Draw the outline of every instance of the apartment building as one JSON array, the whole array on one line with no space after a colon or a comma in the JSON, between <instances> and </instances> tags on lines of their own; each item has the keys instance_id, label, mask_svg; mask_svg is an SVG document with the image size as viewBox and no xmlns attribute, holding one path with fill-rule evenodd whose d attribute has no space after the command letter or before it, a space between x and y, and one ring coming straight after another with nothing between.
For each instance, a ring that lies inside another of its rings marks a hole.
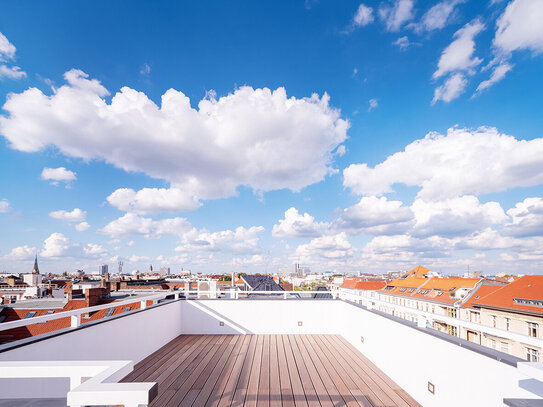
<instances>
[{"instance_id":1,"label":"apartment building","mask_svg":"<svg viewBox=\"0 0 543 407\"><path fill-rule=\"evenodd\" d=\"M490 288L483 286L473 294L462 313L462 317L468 319L478 319L480 324L498 329L496 335L489 334L471 333L466 329L467 338L486 346L534 362L541 361L543 348L519 341L512 340L500 335L500 331L517 333L535 338L542 338L543 316L543 276L524 276L504 286Z\"/></svg>"}]
</instances>

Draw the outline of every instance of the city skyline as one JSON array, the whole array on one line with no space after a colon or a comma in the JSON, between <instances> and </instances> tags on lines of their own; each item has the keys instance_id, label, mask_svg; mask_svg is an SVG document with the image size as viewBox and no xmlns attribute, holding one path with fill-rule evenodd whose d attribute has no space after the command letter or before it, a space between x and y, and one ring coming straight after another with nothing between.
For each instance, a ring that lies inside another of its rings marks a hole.
<instances>
[{"instance_id":1,"label":"city skyline","mask_svg":"<svg viewBox=\"0 0 543 407\"><path fill-rule=\"evenodd\" d=\"M1 167L0 196L0 271L30 272L37 253L42 273L97 269L107 263L113 271L122 259L125 272L168 266L174 274L182 268L205 272L275 272L301 262L313 271L384 272L410 269L417 263L448 274L462 274L469 269L491 273L543 274L543 77L543 3L536 0L487 1L443 0L428 4L411 0L349 2L307 1L296 2L187 4L98 2L91 4L5 4L0 20Z\"/></svg>"}]
</instances>

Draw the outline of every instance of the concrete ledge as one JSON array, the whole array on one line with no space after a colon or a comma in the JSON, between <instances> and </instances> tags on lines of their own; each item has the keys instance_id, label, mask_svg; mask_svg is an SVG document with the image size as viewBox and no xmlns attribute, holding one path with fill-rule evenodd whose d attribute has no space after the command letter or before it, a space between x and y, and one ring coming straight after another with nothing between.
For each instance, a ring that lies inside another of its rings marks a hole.
<instances>
[{"instance_id":1,"label":"concrete ledge","mask_svg":"<svg viewBox=\"0 0 543 407\"><path fill-rule=\"evenodd\" d=\"M543 400L541 399L505 399L503 400L505 405L511 407L543 407Z\"/></svg>"}]
</instances>

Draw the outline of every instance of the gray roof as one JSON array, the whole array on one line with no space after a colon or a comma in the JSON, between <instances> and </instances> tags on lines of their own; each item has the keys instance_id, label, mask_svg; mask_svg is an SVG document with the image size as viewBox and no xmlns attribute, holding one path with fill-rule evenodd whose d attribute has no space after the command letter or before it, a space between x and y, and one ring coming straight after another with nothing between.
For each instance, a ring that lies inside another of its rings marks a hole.
<instances>
[{"instance_id":1,"label":"gray roof","mask_svg":"<svg viewBox=\"0 0 543 407\"><path fill-rule=\"evenodd\" d=\"M284 291L284 289L279 285L271 278L269 276L255 275L246 275L241 277L251 289L253 291Z\"/></svg>"},{"instance_id":2,"label":"gray roof","mask_svg":"<svg viewBox=\"0 0 543 407\"><path fill-rule=\"evenodd\" d=\"M33 299L18 301L14 303L7 305L9 308L18 309L59 309L63 308L67 304L68 300L64 298L42 298L38 299Z\"/></svg>"}]
</instances>

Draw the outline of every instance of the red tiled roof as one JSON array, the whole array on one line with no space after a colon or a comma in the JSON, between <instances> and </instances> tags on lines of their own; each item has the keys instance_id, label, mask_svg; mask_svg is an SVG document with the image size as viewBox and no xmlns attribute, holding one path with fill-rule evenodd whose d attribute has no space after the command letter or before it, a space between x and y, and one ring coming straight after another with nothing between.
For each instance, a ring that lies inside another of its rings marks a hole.
<instances>
[{"instance_id":1,"label":"red tiled roof","mask_svg":"<svg viewBox=\"0 0 543 407\"><path fill-rule=\"evenodd\" d=\"M4 331L0 331L0 343L8 341L13 341L23 339L29 337L43 334L70 327L71 323L70 317L56 319L43 323L37 323ZM16 321L25 318L29 312L36 312L35 317L46 315L48 309L15 309L7 307L2 311L1 315L6 315L7 317L4 322ZM68 302L63 309L50 309L58 313L85 308L85 300L81 299L67 301ZM107 309L103 309L92 313L89 318L81 318L81 324L101 319L105 317ZM133 304L114 307L115 309L112 315L117 315L124 312L125 307L129 307L131 311L140 308L140 302L136 300ZM104 300L98 305L102 305L116 302L109 300ZM148 306L152 305L152 301L147 301Z\"/></svg>"},{"instance_id":2,"label":"red tiled roof","mask_svg":"<svg viewBox=\"0 0 543 407\"><path fill-rule=\"evenodd\" d=\"M472 294L470 298L461 306L464 308L469 308L473 307L473 304L480 301L490 294L502 288L504 285L488 284L483 284L476 289Z\"/></svg>"},{"instance_id":3,"label":"red tiled roof","mask_svg":"<svg viewBox=\"0 0 543 407\"><path fill-rule=\"evenodd\" d=\"M473 302L474 305L483 306L494 307L511 310L526 311L539 314L543 314L543 307L539 306L533 306L515 303L514 299L518 299L543 301L543 276L523 276L515 281L501 287L488 295Z\"/></svg>"}]
</instances>

